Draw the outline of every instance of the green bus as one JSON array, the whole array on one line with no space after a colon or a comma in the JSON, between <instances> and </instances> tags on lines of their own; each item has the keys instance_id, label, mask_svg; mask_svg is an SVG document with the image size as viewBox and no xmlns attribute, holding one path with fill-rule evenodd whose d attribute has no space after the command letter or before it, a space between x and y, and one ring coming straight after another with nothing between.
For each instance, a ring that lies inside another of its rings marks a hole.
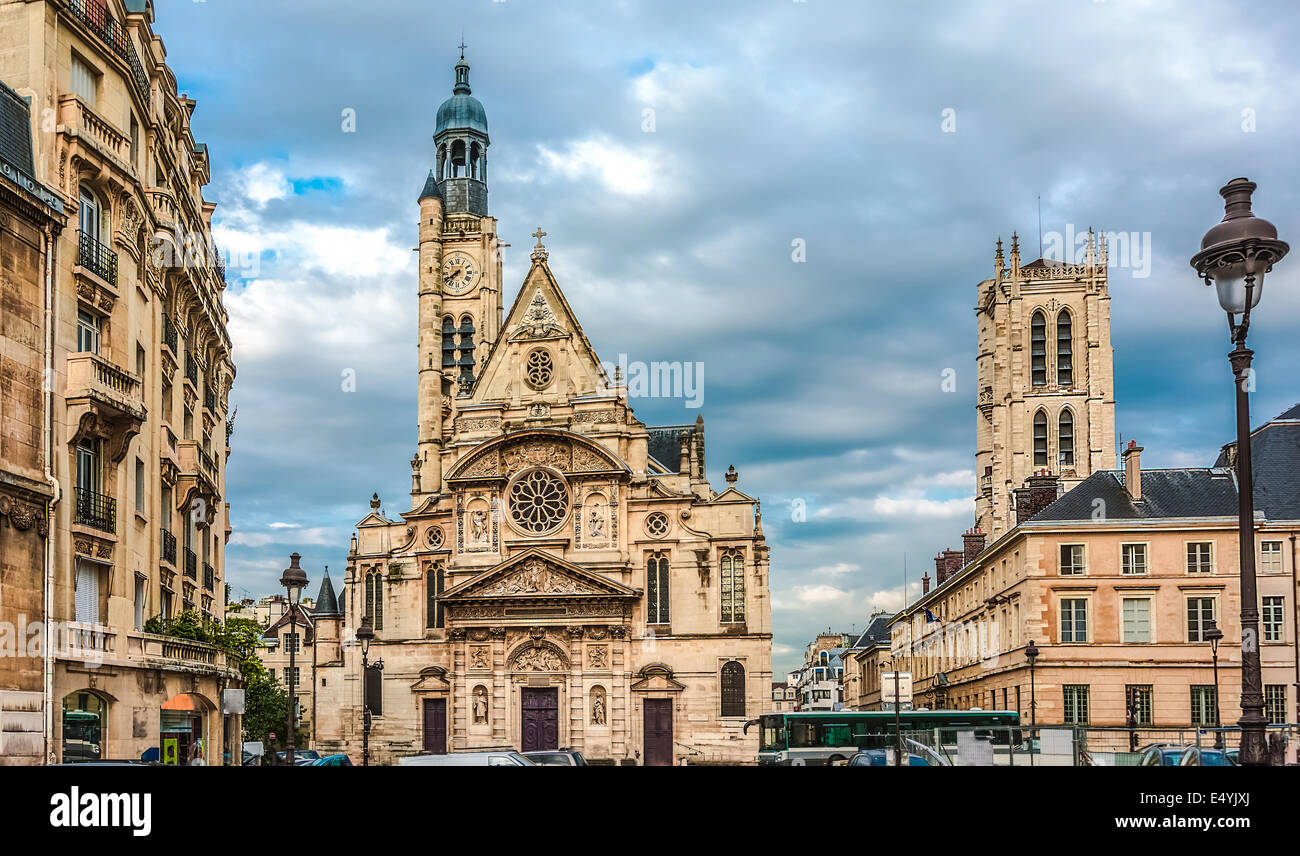
<instances>
[{"instance_id":1,"label":"green bus","mask_svg":"<svg viewBox=\"0 0 1300 856\"><path fill-rule=\"evenodd\" d=\"M746 728L757 723L760 729L759 765L815 766L843 763L860 750L890 748L894 745L896 714L892 711L818 711L765 714L747 723ZM977 735L999 745L1018 744L1020 740L1019 728L1020 715L1013 711L960 710L910 710L898 712L897 717L903 732L932 732L940 730L940 743L956 743L956 731L975 730Z\"/></svg>"}]
</instances>

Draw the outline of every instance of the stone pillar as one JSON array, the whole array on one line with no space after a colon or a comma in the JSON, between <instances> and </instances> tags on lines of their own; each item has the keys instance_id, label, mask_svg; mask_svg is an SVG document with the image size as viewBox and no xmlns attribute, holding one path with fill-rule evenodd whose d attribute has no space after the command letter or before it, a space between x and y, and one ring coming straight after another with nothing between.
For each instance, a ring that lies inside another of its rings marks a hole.
<instances>
[{"instance_id":1,"label":"stone pillar","mask_svg":"<svg viewBox=\"0 0 1300 856\"><path fill-rule=\"evenodd\" d=\"M418 447L420 491L426 495L440 492L442 477L441 451L442 447L442 247L443 201L435 196L426 196L420 203L419 246L418 387Z\"/></svg>"},{"instance_id":2,"label":"stone pillar","mask_svg":"<svg viewBox=\"0 0 1300 856\"><path fill-rule=\"evenodd\" d=\"M567 681L568 685L568 718L569 744L572 748L581 750L584 744L585 728L584 712L585 708L585 689L583 681L583 672L586 665L583 648L584 628L580 626L569 626L567 631L570 642L570 669Z\"/></svg>"},{"instance_id":3,"label":"stone pillar","mask_svg":"<svg viewBox=\"0 0 1300 856\"><path fill-rule=\"evenodd\" d=\"M492 649L491 656L493 664L491 718L493 739L499 746L508 744L509 708L509 690L505 659L507 654L505 642L507 630L503 627L491 627Z\"/></svg>"},{"instance_id":4,"label":"stone pillar","mask_svg":"<svg viewBox=\"0 0 1300 856\"><path fill-rule=\"evenodd\" d=\"M450 701L450 733L448 737L449 748L466 748L468 736L468 727L470 712L467 705L466 660L466 630L457 628L448 631L448 637L452 644L452 697Z\"/></svg>"}]
</instances>

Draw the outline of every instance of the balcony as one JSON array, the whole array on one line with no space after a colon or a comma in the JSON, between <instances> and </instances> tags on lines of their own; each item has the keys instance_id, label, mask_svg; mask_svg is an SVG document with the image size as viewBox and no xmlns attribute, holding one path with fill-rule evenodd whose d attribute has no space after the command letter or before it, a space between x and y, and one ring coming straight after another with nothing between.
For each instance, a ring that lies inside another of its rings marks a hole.
<instances>
[{"instance_id":1,"label":"balcony","mask_svg":"<svg viewBox=\"0 0 1300 856\"><path fill-rule=\"evenodd\" d=\"M104 625L69 622L64 627L64 653L69 659L82 660L94 660L115 651L116 634Z\"/></svg>"},{"instance_id":2,"label":"balcony","mask_svg":"<svg viewBox=\"0 0 1300 856\"><path fill-rule=\"evenodd\" d=\"M170 315L164 314L162 317L162 343L169 348L173 356L179 352L178 343L178 333L177 328Z\"/></svg>"},{"instance_id":3,"label":"balcony","mask_svg":"<svg viewBox=\"0 0 1300 856\"><path fill-rule=\"evenodd\" d=\"M161 541L161 560L175 566L177 557L177 540L174 534L165 529L160 529Z\"/></svg>"},{"instance_id":4,"label":"balcony","mask_svg":"<svg viewBox=\"0 0 1300 856\"><path fill-rule=\"evenodd\" d=\"M197 557L193 550L186 548L184 550L184 568L183 573L186 578L197 580Z\"/></svg>"},{"instance_id":5,"label":"balcony","mask_svg":"<svg viewBox=\"0 0 1300 856\"><path fill-rule=\"evenodd\" d=\"M120 462L124 456L131 439L138 434L147 415L142 396L142 385L139 378L100 355L88 352L68 354L66 363L68 423L77 426L73 444L89 438L103 439L112 462Z\"/></svg>"},{"instance_id":6,"label":"balcony","mask_svg":"<svg viewBox=\"0 0 1300 856\"><path fill-rule=\"evenodd\" d=\"M212 592L215 588L215 570L209 563L203 562L203 588Z\"/></svg>"},{"instance_id":7,"label":"balcony","mask_svg":"<svg viewBox=\"0 0 1300 856\"><path fill-rule=\"evenodd\" d=\"M91 528L109 534L116 534L116 498L76 487L75 493L74 524Z\"/></svg>"},{"instance_id":8,"label":"balcony","mask_svg":"<svg viewBox=\"0 0 1300 856\"><path fill-rule=\"evenodd\" d=\"M59 97L59 121L62 132L75 136L103 155L107 155L120 162L129 163L131 155L129 139L125 134L101 117L77 95L69 93Z\"/></svg>"},{"instance_id":9,"label":"balcony","mask_svg":"<svg viewBox=\"0 0 1300 856\"><path fill-rule=\"evenodd\" d=\"M178 445L179 472L176 483L177 495L190 497L186 503L192 507L194 500L203 502L201 522L206 522L213 517L218 509L216 504L221 501L220 490L220 477L216 462L196 441L182 441Z\"/></svg>"},{"instance_id":10,"label":"balcony","mask_svg":"<svg viewBox=\"0 0 1300 856\"><path fill-rule=\"evenodd\" d=\"M210 643L153 633L132 631L128 636L128 647L133 659L139 658L155 668L193 673L226 674L233 677L238 665L238 656Z\"/></svg>"},{"instance_id":11,"label":"balcony","mask_svg":"<svg viewBox=\"0 0 1300 856\"><path fill-rule=\"evenodd\" d=\"M187 351L185 358L184 376L197 391L198 385L198 365L193 355L193 351Z\"/></svg>"},{"instance_id":12,"label":"balcony","mask_svg":"<svg viewBox=\"0 0 1300 856\"><path fill-rule=\"evenodd\" d=\"M175 229L181 222L180 210L174 194L168 189L164 187L153 187L145 190L145 194L155 221L158 225L167 229Z\"/></svg>"},{"instance_id":13,"label":"balcony","mask_svg":"<svg viewBox=\"0 0 1300 856\"><path fill-rule=\"evenodd\" d=\"M203 399L204 408L214 415L217 411L217 399L215 390L208 381L205 380Z\"/></svg>"},{"instance_id":14,"label":"balcony","mask_svg":"<svg viewBox=\"0 0 1300 856\"><path fill-rule=\"evenodd\" d=\"M149 80L132 42L122 25L110 15L105 0L67 0L68 10L84 24L89 31L101 39L111 51L126 64L139 95L146 106L150 104L150 89Z\"/></svg>"},{"instance_id":15,"label":"balcony","mask_svg":"<svg viewBox=\"0 0 1300 856\"><path fill-rule=\"evenodd\" d=\"M110 246L101 242L84 231L79 230L77 265L93 274L114 288L117 288L118 274L118 255Z\"/></svg>"}]
</instances>

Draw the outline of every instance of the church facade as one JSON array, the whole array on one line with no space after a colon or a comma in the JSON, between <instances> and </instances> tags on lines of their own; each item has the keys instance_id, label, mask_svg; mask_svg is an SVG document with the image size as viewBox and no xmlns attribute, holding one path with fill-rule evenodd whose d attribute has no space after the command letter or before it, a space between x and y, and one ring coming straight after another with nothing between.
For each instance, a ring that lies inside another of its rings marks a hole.
<instances>
[{"instance_id":1,"label":"church facade","mask_svg":"<svg viewBox=\"0 0 1300 856\"><path fill-rule=\"evenodd\" d=\"M404 755L509 746L525 750L564 747L581 750L588 758L647 765L754 761L758 735L744 723L767 709L771 682L769 563L758 500L741 491L733 467L719 492L706 479L704 422L653 428L635 418L622 377L608 377L548 264L540 228L527 274L508 311L504 310L500 240L487 203L488 128L484 108L472 95L464 56L455 66L454 91L436 113L435 160L419 198L418 442L411 464L411 510L391 516L376 495L352 538L342 598L316 615L316 747L361 756L363 702L372 713L371 763L390 763ZM376 633L364 672L354 634L364 619Z\"/></svg>"}]
</instances>

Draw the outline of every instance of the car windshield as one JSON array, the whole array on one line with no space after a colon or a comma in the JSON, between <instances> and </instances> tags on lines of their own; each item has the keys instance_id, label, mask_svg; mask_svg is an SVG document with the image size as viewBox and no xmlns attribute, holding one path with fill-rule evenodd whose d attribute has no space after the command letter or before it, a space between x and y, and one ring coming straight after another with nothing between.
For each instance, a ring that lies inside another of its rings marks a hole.
<instances>
[{"instance_id":1,"label":"car windshield","mask_svg":"<svg viewBox=\"0 0 1300 856\"><path fill-rule=\"evenodd\" d=\"M535 764L546 766L567 766L571 765L567 756L562 753L550 753L546 754L530 753L525 756Z\"/></svg>"}]
</instances>

